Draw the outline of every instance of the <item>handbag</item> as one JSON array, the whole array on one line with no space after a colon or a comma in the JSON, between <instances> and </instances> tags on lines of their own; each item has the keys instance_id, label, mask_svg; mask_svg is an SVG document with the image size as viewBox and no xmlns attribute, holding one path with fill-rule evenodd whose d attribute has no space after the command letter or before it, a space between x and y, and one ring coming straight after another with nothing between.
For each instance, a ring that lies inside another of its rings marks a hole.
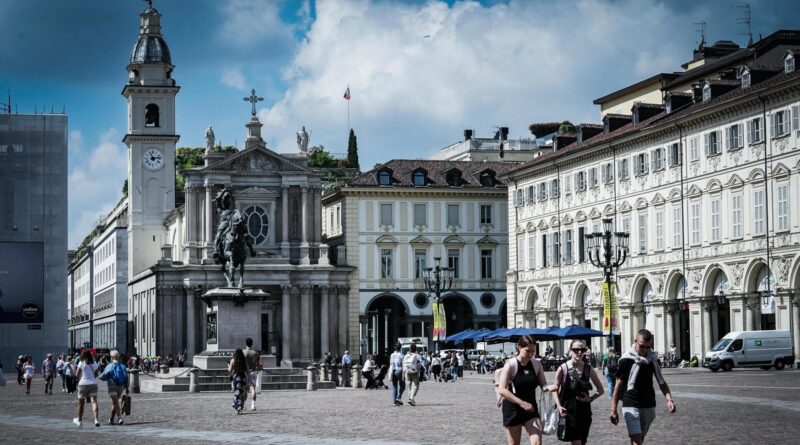
<instances>
[{"instance_id":1,"label":"handbag","mask_svg":"<svg viewBox=\"0 0 800 445\"><path fill-rule=\"evenodd\" d=\"M129 395L125 394L123 394L121 398L121 410L124 415L129 416L131 411L131 399Z\"/></svg>"},{"instance_id":2,"label":"handbag","mask_svg":"<svg viewBox=\"0 0 800 445\"><path fill-rule=\"evenodd\" d=\"M541 390L539 399L540 415L543 421L543 435L552 435L557 432L559 420L559 415L552 402L553 401L548 401L548 397L545 396L545 392Z\"/></svg>"}]
</instances>

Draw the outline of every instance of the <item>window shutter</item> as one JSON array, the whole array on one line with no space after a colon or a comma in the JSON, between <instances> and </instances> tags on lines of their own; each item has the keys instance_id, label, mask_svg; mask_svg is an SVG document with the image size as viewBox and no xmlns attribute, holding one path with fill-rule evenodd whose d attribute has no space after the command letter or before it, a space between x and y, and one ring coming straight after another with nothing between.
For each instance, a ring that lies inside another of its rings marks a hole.
<instances>
[{"instance_id":1,"label":"window shutter","mask_svg":"<svg viewBox=\"0 0 800 445\"><path fill-rule=\"evenodd\" d=\"M710 136L709 132L704 135L704 147L705 155L708 156L709 154L710 147L709 146L710 140L709 142Z\"/></svg>"},{"instance_id":2,"label":"window shutter","mask_svg":"<svg viewBox=\"0 0 800 445\"><path fill-rule=\"evenodd\" d=\"M732 137L731 127L726 127L725 130L725 150L729 150L734 147L733 146Z\"/></svg>"},{"instance_id":3,"label":"window shutter","mask_svg":"<svg viewBox=\"0 0 800 445\"><path fill-rule=\"evenodd\" d=\"M770 115L770 116L772 135L773 138L778 135L777 128L778 119L776 119L776 114L778 113L774 113Z\"/></svg>"},{"instance_id":4,"label":"window shutter","mask_svg":"<svg viewBox=\"0 0 800 445\"><path fill-rule=\"evenodd\" d=\"M744 146L744 142L742 137L744 129L743 130L744 124L740 123L736 125L738 126L737 138L737 145L736 143L737 148L740 148Z\"/></svg>"},{"instance_id":5,"label":"window shutter","mask_svg":"<svg viewBox=\"0 0 800 445\"><path fill-rule=\"evenodd\" d=\"M798 114L800 111L800 107L798 106L792 106L791 109L791 114L792 130L796 131L800 129L800 117Z\"/></svg>"},{"instance_id":6,"label":"window shutter","mask_svg":"<svg viewBox=\"0 0 800 445\"><path fill-rule=\"evenodd\" d=\"M657 161L657 150L659 149L657 149L653 151L653 156L651 160L652 165L651 167L653 171L657 170L656 159Z\"/></svg>"},{"instance_id":7,"label":"window shutter","mask_svg":"<svg viewBox=\"0 0 800 445\"><path fill-rule=\"evenodd\" d=\"M569 175L565 177L565 194L569 194L571 193L572 181L571 176Z\"/></svg>"},{"instance_id":8,"label":"window shutter","mask_svg":"<svg viewBox=\"0 0 800 445\"><path fill-rule=\"evenodd\" d=\"M643 162L643 173L648 173L648 153L644 153L643 156L644 157Z\"/></svg>"},{"instance_id":9,"label":"window shutter","mask_svg":"<svg viewBox=\"0 0 800 445\"><path fill-rule=\"evenodd\" d=\"M748 144L752 144L752 132L753 120L751 120L747 122L746 129L746 139Z\"/></svg>"}]
</instances>

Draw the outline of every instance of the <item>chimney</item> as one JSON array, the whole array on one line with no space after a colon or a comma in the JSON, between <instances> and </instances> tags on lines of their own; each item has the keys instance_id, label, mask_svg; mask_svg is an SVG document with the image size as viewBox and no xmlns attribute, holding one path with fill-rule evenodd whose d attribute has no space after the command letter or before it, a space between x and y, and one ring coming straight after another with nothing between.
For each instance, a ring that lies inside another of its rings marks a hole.
<instances>
[{"instance_id":1,"label":"chimney","mask_svg":"<svg viewBox=\"0 0 800 445\"><path fill-rule=\"evenodd\" d=\"M464 132L464 140L471 140L473 136L473 130L471 129L465 129Z\"/></svg>"}]
</instances>

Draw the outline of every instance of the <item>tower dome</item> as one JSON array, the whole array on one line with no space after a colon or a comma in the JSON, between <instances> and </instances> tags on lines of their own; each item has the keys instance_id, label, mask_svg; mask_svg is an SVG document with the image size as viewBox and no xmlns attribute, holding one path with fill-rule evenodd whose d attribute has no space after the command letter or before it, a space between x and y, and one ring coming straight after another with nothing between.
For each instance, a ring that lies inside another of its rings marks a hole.
<instances>
[{"instance_id":1,"label":"tower dome","mask_svg":"<svg viewBox=\"0 0 800 445\"><path fill-rule=\"evenodd\" d=\"M171 65L171 57L169 49L161 33L160 26L160 15L156 9L150 5L147 9L140 14L141 21L138 38L132 50L130 61L131 64L158 64Z\"/></svg>"}]
</instances>

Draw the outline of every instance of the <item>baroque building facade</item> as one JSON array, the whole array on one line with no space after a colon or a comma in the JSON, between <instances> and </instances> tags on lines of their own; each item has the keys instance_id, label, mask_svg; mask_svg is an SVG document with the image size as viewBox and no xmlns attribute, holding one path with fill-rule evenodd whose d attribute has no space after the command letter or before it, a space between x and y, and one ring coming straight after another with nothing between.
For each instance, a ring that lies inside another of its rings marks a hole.
<instances>
[{"instance_id":1,"label":"baroque building facade","mask_svg":"<svg viewBox=\"0 0 800 445\"><path fill-rule=\"evenodd\" d=\"M399 336L419 336L432 339L433 318L432 305L436 297L428 292L424 283L424 269L435 265L435 259L440 258L441 266L454 268L453 289L442 293L448 332L453 333L469 328L504 326L506 306L505 280L502 274L508 268L507 213L507 185L497 178L519 163L433 160L392 160L368 172L364 173L323 197L323 228L335 262L357 269L350 277L348 320L350 324L349 349L362 353L388 356Z\"/></svg>"},{"instance_id":2,"label":"baroque building facade","mask_svg":"<svg viewBox=\"0 0 800 445\"><path fill-rule=\"evenodd\" d=\"M800 344L800 210L795 204L800 193L800 125L800 73L794 70L798 33L781 31L757 44L704 64L695 60L687 71L671 78L662 91L663 103L634 102L630 115L604 112L602 132L588 138L562 135L569 142L509 173L510 268L507 275L509 325L537 327L577 324L601 330L602 312L600 293L602 271L588 263L583 235L601 231L603 218L612 218L616 231L630 232L630 251L626 263L617 271L623 351L629 348L638 329L647 328L655 333L655 349L663 353L674 343L682 358L701 357L728 331L767 329L792 330L795 345ZM592 341L595 351L605 350L605 341L599 337Z\"/></svg>"}]
</instances>

